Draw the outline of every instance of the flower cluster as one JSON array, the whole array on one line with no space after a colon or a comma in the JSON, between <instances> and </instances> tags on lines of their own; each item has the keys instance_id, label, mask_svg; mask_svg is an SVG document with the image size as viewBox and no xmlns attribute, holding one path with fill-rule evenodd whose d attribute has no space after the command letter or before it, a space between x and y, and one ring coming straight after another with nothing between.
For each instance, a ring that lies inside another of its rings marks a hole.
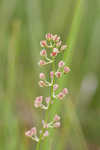
<instances>
[{"instance_id":1,"label":"flower cluster","mask_svg":"<svg viewBox=\"0 0 100 150\"><path fill-rule=\"evenodd\" d=\"M39 137L37 134L37 130L36 127L34 127L25 133L25 135L29 137L30 138L31 138L37 142L40 142L38 141L42 140L49 135L48 129L49 130L51 128L59 128L61 123L60 122L60 116L58 116L57 113L53 119L54 120L49 123L47 123L43 120L42 119L43 130L40 130L39 135L40 133Z\"/></svg>"},{"instance_id":2,"label":"flower cluster","mask_svg":"<svg viewBox=\"0 0 100 150\"><path fill-rule=\"evenodd\" d=\"M51 91L50 96L49 96L45 98L43 96L39 96L35 98L34 103L34 107L36 108L40 108L44 110L49 110L50 106L50 105L54 104L56 100L58 101L63 99L68 93L68 89L66 88L62 89L59 93L58 91L59 85L56 83L57 79L61 78L62 76L70 72L70 68L67 66L63 60L60 60L58 63L57 67L54 67L56 69L52 69L49 74L49 82L47 79L45 73L41 72L39 76L40 79L39 84L40 87L50 87ZM40 56L43 58L39 61L39 65L42 66L44 66L48 64L52 63L53 66L55 65L55 61L57 60L57 57L61 52L62 54L67 47L66 45L62 45L62 41L61 41L59 36L48 33L45 37L46 37L46 40L41 41L40 44L42 48L41 52L40 50ZM36 127L34 127L30 130L25 133L26 135L27 136L31 138L37 142L38 142L43 139L49 135L49 129L52 128L59 128L61 124L60 120L60 116L56 114L53 119L53 120L48 123L48 119L47 117L45 122L45 120L42 120L42 123L43 127L41 131L40 129L39 136L37 136L37 131Z\"/></svg>"},{"instance_id":3,"label":"flower cluster","mask_svg":"<svg viewBox=\"0 0 100 150\"><path fill-rule=\"evenodd\" d=\"M61 41L59 36L50 34L49 32L47 35L46 33L46 40L41 41L40 44L42 48L41 52L40 50L40 55L41 55L43 59L40 60L39 63L40 66L43 66L47 64L52 63L54 62L53 58L55 57L60 53L64 51L67 47L66 45L62 45L62 41ZM48 59L47 50L49 51L49 57Z\"/></svg>"}]
</instances>

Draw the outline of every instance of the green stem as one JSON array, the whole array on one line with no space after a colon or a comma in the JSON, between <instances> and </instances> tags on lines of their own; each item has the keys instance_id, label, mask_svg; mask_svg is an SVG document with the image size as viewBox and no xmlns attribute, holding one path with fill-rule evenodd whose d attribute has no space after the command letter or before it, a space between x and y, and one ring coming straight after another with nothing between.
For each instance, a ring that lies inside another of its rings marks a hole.
<instances>
[{"instance_id":1,"label":"green stem","mask_svg":"<svg viewBox=\"0 0 100 150\"><path fill-rule=\"evenodd\" d=\"M49 116L48 118L51 106L51 102L53 99L54 101L53 94L53 87L55 83L55 76L54 74L53 82L52 86L50 88L50 98L51 100L49 104L49 105L46 117L46 121L48 121L48 120ZM55 58L53 60L52 69L54 72L55 75Z\"/></svg>"},{"instance_id":2,"label":"green stem","mask_svg":"<svg viewBox=\"0 0 100 150\"><path fill-rule=\"evenodd\" d=\"M53 87L55 83L55 76L54 74L53 82L52 86L50 88L50 94L51 100L55 100L53 98ZM51 109L51 102L50 100L49 105L46 116L45 122L47 122L49 117L50 107ZM42 134L40 136L40 141L38 142L36 146L36 150L39 150L40 148L41 138L45 130L46 129L43 129ZM55 75L55 58L54 57L54 61L52 65L52 69L53 69Z\"/></svg>"},{"instance_id":3,"label":"green stem","mask_svg":"<svg viewBox=\"0 0 100 150\"><path fill-rule=\"evenodd\" d=\"M39 150L40 146L40 141L39 141L36 146L36 150Z\"/></svg>"}]
</instances>

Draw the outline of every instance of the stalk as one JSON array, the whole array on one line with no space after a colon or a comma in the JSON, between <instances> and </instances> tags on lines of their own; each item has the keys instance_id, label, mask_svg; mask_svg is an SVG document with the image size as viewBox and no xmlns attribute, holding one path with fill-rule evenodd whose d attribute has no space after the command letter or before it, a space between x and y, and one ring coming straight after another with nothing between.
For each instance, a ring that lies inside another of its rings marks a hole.
<instances>
[{"instance_id":1,"label":"stalk","mask_svg":"<svg viewBox=\"0 0 100 150\"><path fill-rule=\"evenodd\" d=\"M51 115L52 108L54 108L56 103L56 99L58 99L57 101L58 103L60 99L61 101L68 93L68 89L66 88L62 89L61 91L57 93L56 90L57 90L59 86L55 81L56 81L55 78L59 78L62 77L63 73L63 71L66 75L70 70L70 68L66 66L66 64L61 60L59 61L57 65L57 70L55 65L56 65L55 61L57 57L55 57L59 54L63 53L67 46L66 45L62 45L62 41L61 41L59 36L48 33L45 37L46 37L46 40L41 41L40 44L43 49L41 50L40 55L42 56L42 60L40 60L38 64L41 66L48 65L48 63L52 63L52 71L50 71L50 81L49 83L46 79L45 73L41 72L40 74L40 78L39 85L41 87L49 87L50 89L49 97L47 97L46 96L45 101L43 96L40 96L36 97L35 102L34 100L34 105L36 108L40 108L46 110L44 111L48 110L47 111L45 114L45 119L43 120L42 121L43 128L42 129L39 133L39 135L37 135L37 131L36 127L31 128L31 129L26 132L25 131L25 135L34 140L37 142L38 142L36 146L36 150L40 150L40 145L42 140L43 141L47 136L48 138L49 133L49 129L54 128L59 128L61 123L60 121L61 117L57 114L55 112L54 116L50 117L49 114ZM50 57L52 59L47 60L48 56L46 55L49 55L47 52L48 49L50 49Z\"/></svg>"},{"instance_id":2,"label":"stalk","mask_svg":"<svg viewBox=\"0 0 100 150\"><path fill-rule=\"evenodd\" d=\"M54 74L53 82L52 86L50 88L50 99L51 99L49 103L48 109L46 115L45 122L47 122L48 121L50 109L52 104L51 105L51 100L54 101L53 94L53 87L55 83L55 76ZM40 149L41 139L42 136L45 130L44 128L43 131L41 135L40 136L40 141L37 143L36 150L39 150ZM55 58L54 57L52 65L52 69L54 72L55 75Z\"/></svg>"}]
</instances>

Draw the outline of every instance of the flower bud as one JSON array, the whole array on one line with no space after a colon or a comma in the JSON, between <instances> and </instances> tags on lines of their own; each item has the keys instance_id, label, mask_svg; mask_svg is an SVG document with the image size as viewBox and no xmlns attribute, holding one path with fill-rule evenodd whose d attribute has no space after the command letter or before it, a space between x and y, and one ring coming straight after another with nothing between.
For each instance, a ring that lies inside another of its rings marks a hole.
<instances>
[{"instance_id":1,"label":"flower bud","mask_svg":"<svg viewBox=\"0 0 100 150\"><path fill-rule=\"evenodd\" d=\"M43 135L45 137L47 137L49 135L48 131L45 131Z\"/></svg>"},{"instance_id":2,"label":"flower bud","mask_svg":"<svg viewBox=\"0 0 100 150\"><path fill-rule=\"evenodd\" d=\"M64 73L66 73L70 72L70 68L66 66L64 68Z\"/></svg>"},{"instance_id":3,"label":"flower bud","mask_svg":"<svg viewBox=\"0 0 100 150\"><path fill-rule=\"evenodd\" d=\"M31 129L32 135L36 135L37 133L36 127L34 127Z\"/></svg>"},{"instance_id":4,"label":"flower bud","mask_svg":"<svg viewBox=\"0 0 100 150\"><path fill-rule=\"evenodd\" d=\"M45 79L45 74L44 73L40 73L40 79L44 79L43 80Z\"/></svg>"},{"instance_id":5,"label":"flower bud","mask_svg":"<svg viewBox=\"0 0 100 150\"><path fill-rule=\"evenodd\" d=\"M41 41L40 42L41 47L46 47L47 45L47 44L45 40Z\"/></svg>"},{"instance_id":6,"label":"flower bud","mask_svg":"<svg viewBox=\"0 0 100 150\"><path fill-rule=\"evenodd\" d=\"M25 133L26 136L31 137L32 135L31 136L31 131L30 130L26 132Z\"/></svg>"},{"instance_id":7,"label":"flower bud","mask_svg":"<svg viewBox=\"0 0 100 150\"><path fill-rule=\"evenodd\" d=\"M53 40L54 42L58 42L60 39L59 35L58 37L57 35L57 34L53 36Z\"/></svg>"},{"instance_id":8,"label":"flower bud","mask_svg":"<svg viewBox=\"0 0 100 150\"><path fill-rule=\"evenodd\" d=\"M59 128L61 125L61 123L59 122L55 122L57 123L53 123L55 124L53 125L55 128Z\"/></svg>"},{"instance_id":9,"label":"flower bud","mask_svg":"<svg viewBox=\"0 0 100 150\"><path fill-rule=\"evenodd\" d=\"M47 56L46 50L45 49L41 51L40 50L40 55L43 56Z\"/></svg>"},{"instance_id":10,"label":"flower bud","mask_svg":"<svg viewBox=\"0 0 100 150\"><path fill-rule=\"evenodd\" d=\"M58 64L58 67L61 68L66 64L62 61L61 60Z\"/></svg>"},{"instance_id":11,"label":"flower bud","mask_svg":"<svg viewBox=\"0 0 100 150\"><path fill-rule=\"evenodd\" d=\"M51 80L54 76L54 72L52 71L51 70L50 74Z\"/></svg>"},{"instance_id":12,"label":"flower bud","mask_svg":"<svg viewBox=\"0 0 100 150\"><path fill-rule=\"evenodd\" d=\"M54 118L54 121L59 121L60 120L60 116L59 116L56 114Z\"/></svg>"},{"instance_id":13,"label":"flower bud","mask_svg":"<svg viewBox=\"0 0 100 150\"><path fill-rule=\"evenodd\" d=\"M42 87L46 86L45 82L41 80L39 82L39 86Z\"/></svg>"},{"instance_id":14,"label":"flower bud","mask_svg":"<svg viewBox=\"0 0 100 150\"><path fill-rule=\"evenodd\" d=\"M51 56L57 56L58 52L59 54L58 48L53 48L53 53L52 51Z\"/></svg>"},{"instance_id":15,"label":"flower bud","mask_svg":"<svg viewBox=\"0 0 100 150\"><path fill-rule=\"evenodd\" d=\"M60 78L62 74L61 72L56 72L55 74L57 78Z\"/></svg>"},{"instance_id":16,"label":"flower bud","mask_svg":"<svg viewBox=\"0 0 100 150\"><path fill-rule=\"evenodd\" d=\"M42 66L46 65L46 61L42 60L40 60L39 65Z\"/></svg>"},{"instance_id":17,"label":"flower bud","mask_svg":"<svg viewBox=\"0 0 100 150\"><path fill-rule=\"evenodd\" d=\"M53 56L57 56L57 52L52 52L51 54L52 58Z\"/></svg>"},{"instance_id":18,"label":"flower bud","mask_svg":"<svg viewBox=\"0 0 100 150\"><path fill-rule=\"evenodd\" d=\"M38 96L40 97L36 97L34 104L34 105L36 108L41 107L41 105L43 100L43 96Z\"/></svg>"},{"instance_id":19,"label":"flower bud","mask_svg":"<svg viewBox=\"0 0 100 150\"><path fill-rule=\"evenodd\" d=\"M57 96L61 101L64 97L64 96L63 92L60 92Z\"/></svg>"},{"instance_id":20,"label":"flower bud","mask_svg":"<svg viewBox=\"0 0 100 150\"><path fill-rule=\"evenodd\" d=\"M57 84L56 83L53 87L53 90L56 91L58 89L59 85Z\"/></svg>"},{"instance_id":21,"label":"flower bud","mask_svg":"<svg viewBox=\"0 0 100 150\"><path fill-rule=\"evenodd\" d=\"M64 95L68 94L68 89L66 88L65 87L62 91L62 92Z\"/></svg>"},{"instance_id":22,"label":"flower bud","mask_svg":"<svg viewBox=\"0 0 100 150\"><path fill-rule=\"evenodd\" d=\"M52 34L48 33L47 35L46 33L46 38L47 40L51 40L52 36Z\"/></svg>"},{"instance_id":23,"label":"flower bud","mask_svg":"<svg viewBox=\"0 0 100 150\"><path fill-rule=\"evenodd\" d=\"M25 133L26 136L31 137L36 135L37 133L36 127L33 127L32 129L26 132Z\"/></svg>"}]
</instances>

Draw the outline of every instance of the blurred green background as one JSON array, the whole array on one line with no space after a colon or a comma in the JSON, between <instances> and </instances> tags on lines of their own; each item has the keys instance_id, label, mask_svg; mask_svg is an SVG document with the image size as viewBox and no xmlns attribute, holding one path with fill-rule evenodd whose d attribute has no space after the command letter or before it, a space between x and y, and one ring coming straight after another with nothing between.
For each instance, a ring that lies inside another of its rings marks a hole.
<instances>
[{"instance_id":1,"label":"blurred green background","mask_svg":"<svg viewBox=\"0 0 100 150\"><path fill-rule=\"evenodd\" d=\"M61 83L62 88L66 84L70 91L70 96L60 105L59 111L62 116L62 128L55 132L56 135L51 136L52 141L50 143L51 147L45 148L40 147L43 150L86 150L84 149L93 150L100 150L100 0L81 0L81 5L79 0L10 0L1 0L0 3L0 150L35 150L35 143L33 142L24 135L25 131L33 126L40 126L40 121L45 115L33 108L33 101L35 97L42 94L46 95L46 91L39 88L37 83L39 79L38 75L41 70L37 64L40 58L40 40L44 38L45 33L51 33L60 35L65 44L68 40L69 48L71 42L71 47L69 50L73 51L73 55L71 63L71 72L67 81L65 78Z\"/></svg>"}]
</instances>

